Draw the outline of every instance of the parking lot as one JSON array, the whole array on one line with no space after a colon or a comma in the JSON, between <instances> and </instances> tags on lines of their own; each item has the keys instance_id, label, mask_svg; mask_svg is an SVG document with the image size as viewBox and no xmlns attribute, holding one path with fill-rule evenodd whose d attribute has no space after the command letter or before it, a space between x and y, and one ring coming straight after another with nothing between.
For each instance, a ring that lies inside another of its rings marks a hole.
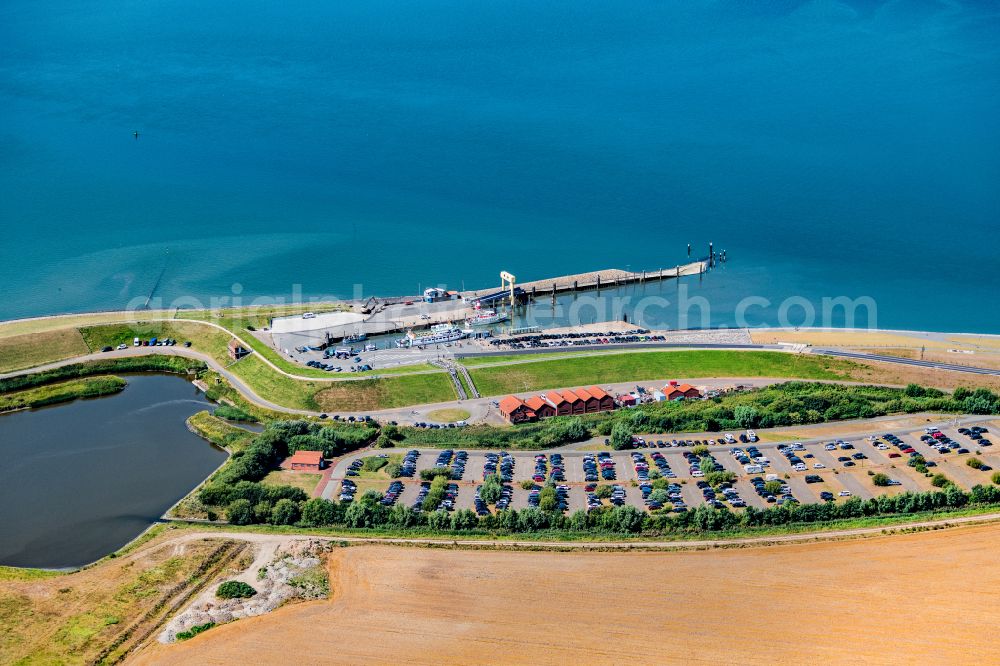
<instances>
[{"instance_id":1,"label":"parking lot","mask_svg":"<svg viewBox=\"0 0 1000 666\"><path fill-rule=\"evenodd\" d=\"M794 498L797 502L844 501L850 497L869 498L877 495L934 490L930 478L907 464L909 450L926 458L929 474L942 474L964 489L990 481L991 469L1000 469L1000 442L983 445L982 441L999 437L1000 423L978 418L967 422L987 429L979 441L959 432L955 422L929 424L927 428L953 443L951 448L936 446L920 439L931 437L925 430L878 431L842 438L832 437L796 442L727 443L718 439L706 446L717 469L737 475L729 490L709 488L695 462L692 445L670 445L675 437L648 435L631 451L584 451L568 447L554 451L510 451L514 464L510 474L511 509L527 508L533 491L521 485L529 481L539 490L552 471L551 457L554 452L562 456L562 478L555 483L565 488L568 513L586 508L594 485L621 486L614 501L647 509L643 486L658 476L675 485L670 487L671 500L690 510L707 502L739 510L741 505L763 508ZM468 449L461 479L450 479L455 491L453 509L475 509L476 488L481 485L489 451ZM420 449L413 478L404 478L397 502L412 507L421 492L420 471L436 466L442 449ZM337 499L350 461L377 454L366 450L339 461L322 496ZM763 463L759 471L751 471L737 458L753 446ZM875 486L869 472L886 474L893 485ZM588 458L597 468L597 482L586 479L585 462ZM365 480L361 488L387 489L389 481ZM782 486L776 494L757 490L770 481ZM545 471L538 481L536 461L538 455L545 455ZM974 469L965 463L974 456L988 469ZM600 504L610 506L612 500L605 497ZM605 467L614 471L605 477Z\"/></svg>"}]
</instances>

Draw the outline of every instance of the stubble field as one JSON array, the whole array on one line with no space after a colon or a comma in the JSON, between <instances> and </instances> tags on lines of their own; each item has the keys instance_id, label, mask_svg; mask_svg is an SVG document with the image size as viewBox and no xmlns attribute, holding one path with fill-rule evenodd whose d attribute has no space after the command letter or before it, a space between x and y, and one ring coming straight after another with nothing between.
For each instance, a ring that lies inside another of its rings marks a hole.
<instances>
[{"instance_id":1,"label":"stubble field","mask_svg":"<svg viewBox=\"0 0 1000 666\"><path fill-rule=\"evenodd\" d=\"M332 600L286 607L266 616L219 627L182 644L150 646L132 659L141 664L321 663L497 663L520 664L609 663L849 663L986 663L1000 656L1000 640L990 626L1000 618L1000 568L994 559L1000 524L854 540L726 550L652 553L578 553L469 551L369 546L338 550L330 557Z\"/></svg>"}]
</instances>

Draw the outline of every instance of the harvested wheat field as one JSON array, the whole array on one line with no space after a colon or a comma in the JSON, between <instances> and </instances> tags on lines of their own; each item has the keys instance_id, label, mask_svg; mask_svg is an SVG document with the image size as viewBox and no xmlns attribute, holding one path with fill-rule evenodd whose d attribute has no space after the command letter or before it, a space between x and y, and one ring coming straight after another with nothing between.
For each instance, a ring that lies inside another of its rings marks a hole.
<instances>
[{"instance_id":1,"label":"harvested wheat field","mask_svg":"<svg viewBox=\"0 0 1000 666\"><path fill-rule=\"evenodd\" d=\"M1000 567L995 560L1000 524L856 540L740 549L655 553L575 553L471 551L367 546L338 550L330 557L332 600L290 606L264 616L216 628L182 644L148 646L132 659L140 664L327 663L364 664L512 663L517 664L706 662L711 663L996 663L1000 658L1000 640L992 626L1000 617Z\"/></svg>"}]
</instances>

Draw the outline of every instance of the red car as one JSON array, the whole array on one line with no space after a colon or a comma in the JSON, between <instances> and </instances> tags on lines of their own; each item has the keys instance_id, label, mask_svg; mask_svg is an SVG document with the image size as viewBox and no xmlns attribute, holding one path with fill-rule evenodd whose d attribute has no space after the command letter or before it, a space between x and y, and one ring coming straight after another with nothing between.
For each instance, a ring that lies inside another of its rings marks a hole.
<instances>
[{"instance_id":1,"label":"red car","mask_svg":"<svg viewBox=\"0 0 1000 666\"><path fill-rule=\"evenodd\" d=\"M895 453L893 453L888 454L889 459L890 458L900 458L901 456L901 454L893 452Z\"/></svg>"}]
</instances>

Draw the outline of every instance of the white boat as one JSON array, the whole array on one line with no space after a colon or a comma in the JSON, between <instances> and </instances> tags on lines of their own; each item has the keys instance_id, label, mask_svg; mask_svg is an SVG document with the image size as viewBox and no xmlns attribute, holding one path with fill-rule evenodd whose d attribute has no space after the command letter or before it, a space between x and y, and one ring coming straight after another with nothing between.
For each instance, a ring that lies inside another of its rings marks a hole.
<instances>
[{"instance_id":1,"label":"white boat","mask_svg":"<svg viewBox=\"0 0 1000 666\"><path fill-rule=\"evenodd\" d=\"M467 318L465 323L469 326L480 326L493 324L509 320L510 318L509 314L505 312L498 312L494 310L485 310Z\"/></svg>"},{"instance_id":2,"label":"white boat","mask_svg":"<svg viewBox=\"0 0 1000 666\"><path fill-rule=\"evenodd\" d=\"M430 345L453 342L462 339L466 334L459 328L449 323L433 325L430 331L416 335L412 330L407 331L406 335L402 338L396 341L396 347L405 348Z\"/></svg>"}]
</instances>

